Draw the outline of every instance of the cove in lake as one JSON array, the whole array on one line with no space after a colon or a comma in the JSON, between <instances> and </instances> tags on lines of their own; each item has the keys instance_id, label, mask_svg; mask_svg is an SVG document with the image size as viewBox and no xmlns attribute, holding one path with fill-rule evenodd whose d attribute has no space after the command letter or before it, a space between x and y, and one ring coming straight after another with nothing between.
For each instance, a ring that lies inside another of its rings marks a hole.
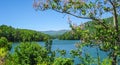
<instances>
[{"instance_id":1,"label":"cove in lake","mask_svg":"<svg viewBox=\"0 0 120 65\"><path fill-rule=\"evenodd\" d=\"M58 49L62 50L66 50L67 54L66 57L70 57L70 53L69 55L70 50L74 50L77 49L75 46L76 43L80 41L81 40L60 40L54 39L56 40L53 40L52 46L52 50L57 50ZM88 52L88 54L89 52L91 56L95 58L97 58L97 49L95 48L87 47L85 47L82 49L83 51L82 53ZM107 57L108 53L109 52L105 52L101 51L98 49L99 54L100 56L100 58L101 60ZM12 46L12 50L11 48L10 53L13 53L14 52L14 48L18 45L20 44L18 43L13 43ZM80 62L81 61L77 58L75 58L75 62L76 64ZM42 46L44 46L44 42L37 42ZM85 52L84 51L85 50Z\"/></svg>"}]
</instances>

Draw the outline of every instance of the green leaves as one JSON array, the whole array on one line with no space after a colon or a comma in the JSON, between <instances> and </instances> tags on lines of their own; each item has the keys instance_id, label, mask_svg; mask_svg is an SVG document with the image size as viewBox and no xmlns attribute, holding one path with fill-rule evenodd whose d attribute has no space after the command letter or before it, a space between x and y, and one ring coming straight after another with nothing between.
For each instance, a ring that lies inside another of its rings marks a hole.
<instances>
[{"instance_id":1,"label":"green leaves","mask_svg":"<svg viewBox=\"0 0 120 65\"><path fill-rule=\"evenodd\" d=\"M82 15L86 15L86 11L84 10L82 10Z\"/></svg>"},{"instance_id":2,"label":"green leaves","mask_svg":"<svg viewBox=\"0 0 120 65\"><path fill-rule=\"evenodd\" d=\"M110 7L104 7L104 10L107 12L111 10Z\"/></svg>"},{"instance_id":3,"label":"green leaves","mask_svg":"<svg viewBox=\"0 0 120 65\"><path fill-rule=\"evenodd\" d=\"M72 59L68 58L63 58L59 57L57 58L56 58L53 64L54 65L73 65L73 63Z\"/></svg>"},{"instance_id":4,"label":"green leaves","mask_svg":"<svg viewBox=\"0 0 120 65\"><path fill-rule=\"evenodd\" d=\"M26 65L31 65L39 63L45 62L48 56L48 54L47 50L40 46L39 44L35 43L21 43L20 45L16 47L15 51L12 56L13 57L10 57L14 59L12 60L11 61L17 64L22 64L23 65L28 64ZM17 60L16 61L16 62L13 61ZM9 58L9 60L10 60L10 59Z\"/></svg>"},{"instance_id":5,"label":"green leaves","mask_svg":"<svg viewBox=\"0 0 120 65\"><path fill-rule=\"evenodd\" d=\"M13 27L5 25L1 25L0 28L0 37L6 37L8 41L13 42L20 42L33 41L43 41L45 37L49 38L52 37L48 35L43 33L31 30L25 29L14 29Z\"/></svg>"},{"instance_id":6,"label":"green leaves","mask_svg":"<svg viewBox=\"0 0 120 65\"><path fill-rule=\"evenodd\" d=\"M70 53L72 57L73 58L74 58L81 55L80 53L82 52L75 50L71 50Z\"/></svg>"},{"instance_id":7,"label":"green leaves","mask_svg":"<svg viewBox=\"0 0 120 65\"><path fill-rule=\"evenodd\" d=\"M4 47L8 44L8 40L4 37L1 37L0 40L0 47Z\"/></svg>"},{"instance_id":8,"label":"green leaves","mask_svg":"<svg viewBox=\"0 0 120 65\"><path fill-rule=\"evenodd\" d=\"M54 10L57 6L58 5L54 2L52 2L51 5Z\"/></svg>"},{"instance_id":9,"label":"green leaves","mask_svg":"<svg viewBox=\"0 0 120 65\"><path fill-rule=\"evenodd\" d=\"M102 61L102 65L112 65L112 59L110 58L106 58Z\"/></svg>"}]
</instances>

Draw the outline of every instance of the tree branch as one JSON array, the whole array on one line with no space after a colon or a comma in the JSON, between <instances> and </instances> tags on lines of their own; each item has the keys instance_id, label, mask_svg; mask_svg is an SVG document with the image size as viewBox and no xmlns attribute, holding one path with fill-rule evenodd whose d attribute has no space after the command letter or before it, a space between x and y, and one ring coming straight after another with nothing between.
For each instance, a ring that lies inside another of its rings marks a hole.
<instances>
[{"instance_id":1,"label":"tree branch","mask_svg":"<svg viewBox=\"0 0 120 65\"><path fill-rule=\"evenodd\" d=\"M86 17L78 16L74 14L67 12L64 11L64 12L53 9L53 10L58 12L61 13L65 13L73 16L79 18L86 19L90 19L96 21L100 24L104 26L105 29L109 29L108 28L100 19L97 19L93 17Z\"/></svg>"},{"instance_id":2,"label":"tree branch","mask_svg":"<svg viewBox=\"0 0 120 65\"><path fill-rule=\"evenodd\" d=\"M53 10L58 12L61 13L65 13L73 16L78 18L87 19L92 19L90 17L86 17L78 16L74 14L64 11L65 12L61 11L60 11L53 9Z\"/></svg>"},{"instance_id":3,"label":"tree branch","mask_svg":"<svg viewBox=\"0 0 120 65\"><path fill-rule=\"evenodd\" d=\"M110 0L109 1L111 4L113 8L113 13L114 17L113 15L114 22L113 20L114 24L114 26L115 26L117 33L119 29L118 28L118 18L117 20L118 16L117 14L116 5Z\"/></svg>"}]
</instances>

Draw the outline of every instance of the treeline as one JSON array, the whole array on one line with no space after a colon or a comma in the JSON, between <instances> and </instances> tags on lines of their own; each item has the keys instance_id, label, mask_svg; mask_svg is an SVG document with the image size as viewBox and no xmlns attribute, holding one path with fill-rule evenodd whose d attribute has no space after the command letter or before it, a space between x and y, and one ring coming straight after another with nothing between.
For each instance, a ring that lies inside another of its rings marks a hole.
<instances>
[{"instance_id":1,"label":"treeline","mask_svg":"<svg viewBox=\"0 0 120 65\"><path fill-rule=\"evenodd\" d=\"M50 38L50 36L48 35L37 31L25 29L18 29L17 27L17 29L10 26L5 25L1 25L0 28L0 37L5 37L9 40L7 41L14 42L18 42L31 41L42 41L48 38Z\"/></svg>"},{"instance_id":2,"label":"treeline","mask_svg":"<svg viewBox=\"0 0 120 65\"><path fill-rule=\"evenodd\" d=\"M76 32L68 31L70 32L66 32L62 35L58 37L60 40L80 40L80 34L78 33L74 33Z\"/></svg>"},{"instance_id":3,"label":"treeline","mask_svg":"<svg viewBox=\"0 0 120 65\"><path fill-rule=\"evenodd\" d=\"M92 24L96 24L97 25L99 23L95 23L94 21L89 21L76 27L74 29L71 27L73 25L72 24L70 24L71 26L69 26L75 31L77 32L73 32L72 30L67 32L60 36L58 38L62 40L80 40L81 34L79 30L79 27L83 27L82 26L86 28L86 29L90 29L90 32L94 31L93 28L94 30L94 25ZM112 21L113 21L113 17L108 18L102 19L105 21L103 23L107 24L105 25L114 24ZM120 16L119 15L118 20L120 20ZM120 21L118 24L120 25ZM74 27L75 26L73 26L73 27Z\"/></svg>"}]
</instances>

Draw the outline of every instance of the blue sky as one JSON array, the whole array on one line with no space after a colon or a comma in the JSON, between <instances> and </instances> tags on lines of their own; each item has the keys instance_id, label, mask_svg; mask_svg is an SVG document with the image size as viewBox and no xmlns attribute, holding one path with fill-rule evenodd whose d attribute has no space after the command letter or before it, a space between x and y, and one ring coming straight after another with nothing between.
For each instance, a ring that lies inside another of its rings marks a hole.
<instances>
[{"instance_id":1,"label":"blue sky","mask_svg":"<svg viewBox=\"0 0 120 65\"><path fill-rule=\"evenodd\" d=\"M71 29L69 27L69 25L67 21L68 15L62 14L51 10L43 11L45 12L41 11L35 11L32 6L33 2L33 0L0 0L0 25L4 24L7 25L11 26L16 28L29 29L40 31L55 30ZM78 19L74 17L70 16L71 19L74 23L79 24L82 22L86 21L84 20Z\"/></svg>"}]
</instances>

